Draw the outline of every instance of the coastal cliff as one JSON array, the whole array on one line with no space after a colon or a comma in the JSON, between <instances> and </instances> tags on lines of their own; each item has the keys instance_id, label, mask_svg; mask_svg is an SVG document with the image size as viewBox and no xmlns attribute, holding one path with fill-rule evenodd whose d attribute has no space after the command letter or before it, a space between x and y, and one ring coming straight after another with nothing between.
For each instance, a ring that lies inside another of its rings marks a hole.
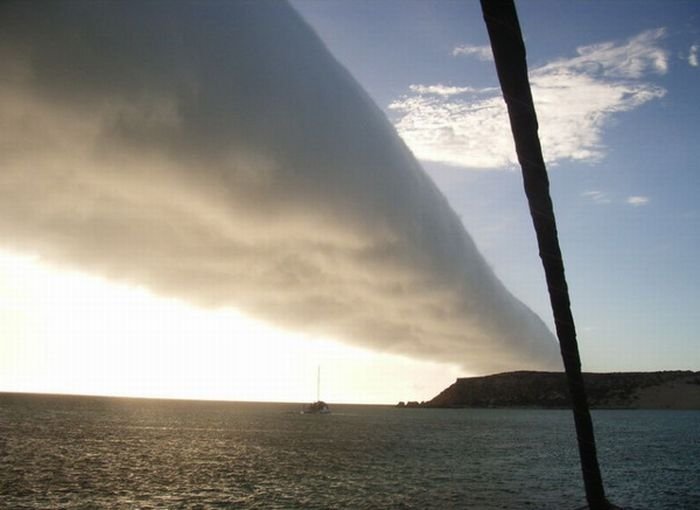
<instances>
[{"instance_id":1,"label":"coastal cliff","mask_svg":"<svg viewBox=\"0 0 700 510\"><path fill-rule=\"evenodd\" d=\"M406 407L516 407L561 408L570 406L565 373L549 372L519 371L479 377L458 378L456 382L429 401ZM665 371L661 372L597 373L583 373L590 406L596 408L650 409L700 409L700 372L684 371Z\"/></svg>"}]
</instances>

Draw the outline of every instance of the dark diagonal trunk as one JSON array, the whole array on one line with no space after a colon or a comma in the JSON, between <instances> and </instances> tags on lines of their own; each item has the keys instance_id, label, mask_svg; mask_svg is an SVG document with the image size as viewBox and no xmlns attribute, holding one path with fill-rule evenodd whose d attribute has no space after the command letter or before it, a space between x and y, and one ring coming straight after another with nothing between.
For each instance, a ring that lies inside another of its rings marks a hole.
<instances>
[{"instance_id":1,"label":"dark diagonal trunk","mask_svg":"<svg viewBox=\"0 0 700 510\"><path fill-rule=\"evenodd\" d=\"M566 372L572 403L587 501L591 510L606 510L613 508L606 502L596 451L593 428L582 377L580 360L564 269L549 190L549 183L538 135L538 125L528 78L525 48L513 0L480 0L492 47L499 79L508 111L517 154L522 170L525 190L538 241L539 250L545 273L562 357Z\"/></svg>"}]
</instances>

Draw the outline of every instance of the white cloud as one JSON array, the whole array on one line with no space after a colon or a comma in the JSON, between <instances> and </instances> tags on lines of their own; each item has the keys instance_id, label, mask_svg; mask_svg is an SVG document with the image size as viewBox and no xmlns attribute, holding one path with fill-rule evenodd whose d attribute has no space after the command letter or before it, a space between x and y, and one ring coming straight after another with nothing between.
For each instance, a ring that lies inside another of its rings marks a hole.
<instances>
[{"instance_id":1,"label":"white cloud","mask_svg":"<svg viewBox=\"0 0 700 510\"><path fill-rule=\"evenodd\" d=\"M613 78L638 79L649 73L664 74L668 71L669 52L658 45L659 41L665 37L667 31L663 28L643 32L629 39L623 44L617 44L613 42L607 42L585 46L577 48L578 56L570 59L560 59L542 67L538 71L545 72L557 71L563 69L580 72L590 75L595 75Z\"/></svg>"},{"instance_id":2,"label":"white cloud","mask_svg":"<svg viewBox=\"0 0 700 510\"><path fill-rule=\"evenodd\" d=\"M477 89L470 87L459 87L440 84L430 85L413 84L408 87L413 93L424 95L429 95L448 96L459 95L467 93L473 93L478 91Z\"/></svg>"},{"instance_id":3,"label":"white cloud","mask_svg":"<svg viewBox=\"0 0 700 510\"><path fill-rule=\"evenodd\" d=\"M595 203L600 204L607 204L611 202L611 200L608 193L601 191L595 190L587 191L582 193L581 195L586 198L589 199Z\"/></svg>"},{"instance_id":4,"label":"white cloud","mask_svg":"<svg viewBox=\"0 0 700 510\"><path fill-rule=\"evenodd\" d=\"M565 159L592 162L604 157L603 129L613 115L634 109L651 100L662 97L666 90L640 79L649 73L662 74L667 70L668 53L658 45L665 30L659 29L642 33L622 44L606 43L579 48L577 57L554 61L531 71L530 79L540 125L540 136L546 161L551 164ZM497 93L490 97L428 96L415 93L400 97L388 106L397 114L395 124L400 134L419 159L476 169L493 169L517 165L506 108L501 96Z\"/></svg>"},{"instance_id":5,"label":"white cloud","mask_svg":"<svg viewBox=\"0 0 700 510\"><path fill-rule=\"evenodd\" d=\"M494 168L512 165L516 162L506 111L500 97L474 101L464 100L446 100L440 97L408 96L392 102L388 107L402 115L395 124L401 136L419 159L475 168Z\"/></svg>"},{"instance_id":6,"label":"white cloud","mask_svg":"<svg viewBox=\"0 0 700 510\"><path fill-rule=\"evenodd\" d=\"M452 56L472 56L482 61L492 61L494 60L491 48L490 46L461 45L454 48L452 52Z\"/></svg>"},{"instance_id":7,"label":"white cloud","mask_svg":"<svg viewBox=\"0 0 700 510\"><path fill-rule=\"evenodd\" d=\"M596 204L611 204L616 195L605 191L597 190L589 190L581 193L581 196L590 201ZM638 195L636 196L628 196L623 202L627 204L636 207L644 206L648 204L650 200L649 197ZM620 198L616 198L614 202L619 203Z\"/></svg>"},{"instance_id":8,"label":"white cloud","mask_svg":"<svg viewBox=\"0 0 700 510\"><path fill-rule=\"evenodd\" d=\"M698 67L700 64L698 56L698 53L700 49L700 44L693 44L690 48L688 58L688 64L693 67Z\"/></svg>"},{"instance_id":9,"label":"white cloud","mask_svg":"<svg viewBox=\"0 0 700 510\"><path fill-rule=\"evenodd\" d=\"M631 196L626 199L626 203L635 207L643 206L648 204L650 199L648 197L644 196Z\"/></svg>"}]
</instances>

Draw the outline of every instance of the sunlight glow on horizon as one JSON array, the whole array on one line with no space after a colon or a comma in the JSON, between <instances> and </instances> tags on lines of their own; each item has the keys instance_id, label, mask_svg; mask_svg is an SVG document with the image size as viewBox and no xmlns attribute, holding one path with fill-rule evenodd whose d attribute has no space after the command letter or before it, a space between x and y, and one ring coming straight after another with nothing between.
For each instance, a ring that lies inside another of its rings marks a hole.
<instances>
[{"instance_id":1,"label":"sunlight glow on horizon","mask_svg":"<svg viewBox=\"0 0 700 510\"><path fill-rule=\"evenodd\" d=\"M429 399L461 374L456 366L414 360L399 356L374 352L331 341L283 331L229 309L209 310L193 307L180 301L155 295L144 289L45 264L37 257L1 251L0 256L0 333L4 340L0 345L0 391L251 401L304 402L314 400L316 395L316 366L322 366L321 398L330 402L395 404L398 400Z\"/></svg>"}]
</instances>

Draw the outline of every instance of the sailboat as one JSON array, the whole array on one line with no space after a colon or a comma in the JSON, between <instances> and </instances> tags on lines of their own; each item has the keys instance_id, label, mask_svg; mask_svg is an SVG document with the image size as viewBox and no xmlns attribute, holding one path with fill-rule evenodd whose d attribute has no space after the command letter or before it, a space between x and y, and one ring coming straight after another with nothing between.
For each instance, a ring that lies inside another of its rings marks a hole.
<instances>
[{"instance_id":1,"label":"sailboat","mask_svg":"<svg viewBox=\"0 0 700 510\"><path fill-rule=\"evenodd\" d=\"M317 398L315 402L304 407L301 414L330 414L331 412L329 406L324 402L320 400L320 365L317 371Z\"/></svg>"}]
</instances>

